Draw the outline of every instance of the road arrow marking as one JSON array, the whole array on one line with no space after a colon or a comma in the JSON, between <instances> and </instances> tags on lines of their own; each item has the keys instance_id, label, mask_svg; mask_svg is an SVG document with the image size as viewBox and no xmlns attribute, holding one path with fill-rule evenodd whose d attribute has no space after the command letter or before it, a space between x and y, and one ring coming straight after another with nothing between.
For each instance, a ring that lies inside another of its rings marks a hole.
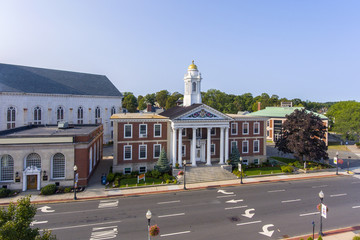
<instances>
[{"instance_id":1,"label":"road arrow marking","mask_svg":"<svg viewBox=\"0 0 360 240\"><path fill-rule=\"evenodd\" d=\"M263 232L259 232L259 233L269 237L271 237L274 232L274 230L270 231L267 229L270 227L274 227L274 225L272 224L266 224L268 225L264 225L262 228Z\"/></svg>"},{"instance_id":2,"label":"road arrow marking","mask_svg":"<svg viewBox=\"0 0 360 240\"><path fill-rule=\"evenodd\" d=\"M256 214L254 213L250 213L251 211L255 211L255 210L253 207L252 209L248 209L244 212L246 213L241 215L245 217L251 218Z\"/></svg>"},{"instance_id":3,"label":"road arrow marking","mask_svg":"<svg viewBox=\"0 0 360 240\"><path fill-rule=\"evenodd\" d=\"M29 225L33 226L37 224L43 224L49 222L47 221L38 221L36 220L30 223L32 224Z\"/></svg>"},{"instance_id":4,"label":"road arrow marking","mask_svg":"<svg viewBox=\"0 0 360 240\"><path fill-rule=\"evenodd\" d=\"M235 194L232 192L227 192L224 190L219 190L216 192L226 194Z\"/></svg>"},{"instance_id":5,"label":"road arrow marking","mask_svg":"<svg viewBox=\"0 0 360 240\"><path fill-rule=\"evenodd\" d=\"M37 209L42 211L40 212L46 212L44 213L49 212L53 212L56 210L47 210L51 208L52 207L45 206Z\"/></svg>"},{"instance_id":6,"label":"road arrow marking","mask_svg":"<svg viewBox=\"0 0 360 240\"><path fill-rule=\"evenodd\" d=\"M237 200L231 199L233 200L226 201L226 203L236 203L241 202L244 200L242 199Z\"/></svg>"}]
</instances>

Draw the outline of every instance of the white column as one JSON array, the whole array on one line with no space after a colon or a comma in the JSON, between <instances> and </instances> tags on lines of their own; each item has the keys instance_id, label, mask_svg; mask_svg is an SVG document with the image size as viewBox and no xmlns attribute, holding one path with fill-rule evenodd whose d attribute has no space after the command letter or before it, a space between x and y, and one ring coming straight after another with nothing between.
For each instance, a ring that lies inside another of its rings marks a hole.
<instances>
[{"instance_id":1,"label":"white column","mask_svg":"<svg viewBox=\"0 0 360 240\"><path fill-rule=\"evenodd\" d=\"M179 129L178 144L178 159L179 167L182 167L182 130L184 129L180 128Z\"/></svg>"},{"instance_id":2,"label":"white column","mask_svg":"<svg viewBox=\"0 0 360 240\"><path fill-rule=\"evenodd\" d=\"M219 164L224 164L224 127L221 127L220 130L220 159Z\"/></svg>"},{"instance_id":3,"label":"white column","mask_svg":"<svg viewBox=\"0 0 360 240\"><path fill-rule=\"evenodd\" d=\"M176 147L177 130L178 129L174 128L173 129L172 133L173 132L172 138L173 136L172 140L173 138L172 143L172 161L173 167L175 167L176 161L176 149L177 145Z\"/></svg>"},{"instance_id":4,"label":"white column","mask_svg":"<svg viewBox=\"0 0 360 240\"><path fill-rule=\"evenodd\" d=\"M211 128L207 128L207 161L206 165L211 166Z\"/></svg>"},{"instance_id":5,"label":"white column","mask_svg":"<svg viewBox=\"0 0 360 240\"><path fill-rule=\"evenodd\" d=\"M196 128L193 128L192 131L192 141L191 154L191 158L192 166L194 166L195 168L196 164L196 156L195 158L196 154Z\"/></svg>"},{"instance_id":6,"label":"white column","mask_svg":"<svg viewBox=\"0 0 360 240\"><path fill-rule=\"evenodd\" d=\"M229 158L229 129L227 126L225 129L225 160L226 162Z\"/></svg>"}]
</instances>

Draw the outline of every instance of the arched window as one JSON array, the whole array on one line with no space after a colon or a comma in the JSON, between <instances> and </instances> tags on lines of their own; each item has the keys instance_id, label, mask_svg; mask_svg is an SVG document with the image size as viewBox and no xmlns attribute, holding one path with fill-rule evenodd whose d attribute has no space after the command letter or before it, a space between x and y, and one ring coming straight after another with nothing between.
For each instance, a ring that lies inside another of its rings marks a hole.
<instances>
[{"instance_id":1,"label":"arched window","mask_svg":"<svg viewBox=\"0 0 360 240\"><path fill-rule=\"evenodd\" d=\"M95 112L95 124L101 123L101 122L100 107L96 107Z\"/></svg>"},{"instance_id":2,"label":"arched window","mask_svg":"<svg viewBox=\"0 0 360 240\"><path fill-rule=\"evenodd\" d=\"M65 178L65 156L61 153L57 153L53 156L52 163L52 178L54 179Z\"/></svg>"},{"instance_id":3,"label":"arched window","mask_svg":"<svg viewBox=\"0 0 360 240\"><path fill-rule=\"evenodd\" d=\"M2 181L13 181L14 177L14 162L13 158L9 155L4 155L1 157L0 168L1 168L0 171L1 176L0 179Z\"/></svg>"},{"instance_id":4,"label":"arched window","mask_svg":"<svg viewBox=\"0 0 360 240\"><path fill-rule=\"evenodd\" d=\"M41 169L41 159L39 154L35 153L32 153L28 155L26 159L26 168L28 167L35 166L39 169Z\"/></svg>"},{"instance_id":5,"label":"arched window","mask_svg":"<svg viewBox=\"0 0 360 240\"><path fill-rule=\"evenodd\" d=\"M80 106L78 109L77 115L78 117L77 123L79 124L83 124L83 108Z\"/></svg>"},{"instance_id":6,"label":"arched window","mask_svg":"<svg viewBox=\"0 0 360 240\"><path fill-rule=\"evenodd\" d=\"M34 110L34 124L37 125L41 124L41 108L39 107L35 107Z\"/></svg>"},{"instance_id":7,"label":"arched window","mask_svg":"<svg viewBox=\"0 0 360 240\"><path fill-rule=\"evenodd\" d=\"M64 120L64 110L61 106L57 108L57 122L60 122Z\"/></svg>"},{"instance_id":8,"label":"arched window","mask_svg":"<svg viewBox=\"0 0 360 240\"><path fill-rule=\"evenodd\" d=\"M116 110L114 106L111 108L111 115L116 114Z\"/></svg>"},{"instance_id":9,"label":"arched window","mask_svg":"<svg viewBox=\"0 0 360 240\"><path fill-rule=\"evenodd\" d=\"M192 92L196 92L196 82L193 82L192 85Z\"/></svg>"},{"instance_id":10,"label":"arched window","mask_svg":"<svg viewBox=\"0 0 360 240\"><path fill-rule=\"evenodd\" d=\"M7 110L7 129L15 128L15 121L16 111L14 107L9 107Z\"/></svg>"}]
</instances>

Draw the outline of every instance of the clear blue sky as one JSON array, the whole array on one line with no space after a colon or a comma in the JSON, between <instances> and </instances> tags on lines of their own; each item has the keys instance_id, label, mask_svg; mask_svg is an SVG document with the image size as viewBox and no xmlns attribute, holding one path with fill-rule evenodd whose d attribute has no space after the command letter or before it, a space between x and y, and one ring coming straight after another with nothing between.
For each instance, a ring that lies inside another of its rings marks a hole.
<instances>
[{"instance_id":1,"label":"clear blue sky","mask_svg":"<svg viewBox=\"0 0 360 240\"><path fill-rule=\"evenodd\" d=\"M202 90L206 91L212 88L238 95L249 92L255 96L264 92L282 97L324 102L328 101L351 100L360 101L360 1L302 0L244 0L224 1L216 0L192 1L180 0L76 1L65 0L59 1L14 1L0 1L0 62L5 63L99 74L106 75L121 92L127 91L143 95L165 89L171 92L177 91L183 93L183 77L193 58L203 76Z\"/></svg>"}]
</instances>

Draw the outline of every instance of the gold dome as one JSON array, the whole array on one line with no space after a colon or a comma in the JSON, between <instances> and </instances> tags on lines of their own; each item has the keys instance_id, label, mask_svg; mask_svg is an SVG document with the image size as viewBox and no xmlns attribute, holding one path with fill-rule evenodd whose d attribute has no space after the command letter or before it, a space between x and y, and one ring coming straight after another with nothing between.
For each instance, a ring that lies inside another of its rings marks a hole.
<instances>
[{"instance_id":1,"label":"gold dome","mask_svg":"<svg viewBox=\"0 0 360 240\"><path fill-rule=\"evenodd\" d=\"M190 64L188 68L189 70L192 69L196 69L197 71L197 67L194 63L194 60L193 59L191 66Z\"/></svg>"}]
</instances>

